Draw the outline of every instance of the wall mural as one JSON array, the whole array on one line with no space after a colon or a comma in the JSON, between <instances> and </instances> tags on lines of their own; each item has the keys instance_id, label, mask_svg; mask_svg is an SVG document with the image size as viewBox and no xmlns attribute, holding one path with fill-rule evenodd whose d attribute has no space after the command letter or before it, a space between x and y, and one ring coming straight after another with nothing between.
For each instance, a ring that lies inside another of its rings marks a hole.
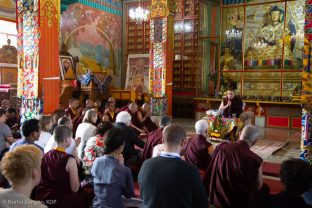
<instances>
[{"instance_id":1,"label":"wall mural","mask_svg":"<svg viewBox=\"0 0 312 208\"><path fill-rule=\"evenodd\" d=\"M119 86L121 85L121 70L120 66L121 56L121 48L122 34L120 30L122 26L122 16L99 10L79 4L73 4L62 14L61 23L61 39L60 44L65 44L68 51L72 56L80 58L76 70L77 76L81 76L85 74L89 71L94 72L104 72L110 75L114 75L114 85Z\"/></svg>"}]
</instances>

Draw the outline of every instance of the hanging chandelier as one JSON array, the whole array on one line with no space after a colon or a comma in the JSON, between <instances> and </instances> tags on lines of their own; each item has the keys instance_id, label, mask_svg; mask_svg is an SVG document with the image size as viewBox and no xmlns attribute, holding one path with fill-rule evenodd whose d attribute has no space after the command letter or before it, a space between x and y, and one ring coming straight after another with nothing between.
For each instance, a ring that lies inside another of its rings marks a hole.
<instances>
[{"instance_id":1,"label":"hanging chandelier","mask_svg":"<svg viewBox=\"0 0 312 208\"><path fill-rule=\"evenodd\" d=\"M141 23L148 20L148 17L149 11L142 8L140 4L140 0L139 2L139 6L136 8L134 10L132 7L129 11L129 16L131 20L136 22L138 24L143 24Z\"/></svg>"},{"instance_id":2,"label":"hanging chandelier","mask_svg":"<svg viewBox=\"0 0 312 208\"><path fill-rule=\"evenodd\" d=\"M242 31L237 30L233 29L231 30L229 30L225 31L226 35L227 38L230 39L234 38L235 39L241 39L242 37Z\"/></svg>"}]
</instances>

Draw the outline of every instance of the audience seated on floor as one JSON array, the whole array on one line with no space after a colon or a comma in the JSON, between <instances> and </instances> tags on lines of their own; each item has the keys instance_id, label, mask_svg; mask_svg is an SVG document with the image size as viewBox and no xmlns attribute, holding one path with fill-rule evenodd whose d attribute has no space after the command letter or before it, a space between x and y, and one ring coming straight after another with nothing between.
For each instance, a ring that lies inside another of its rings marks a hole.
<instances>
[{"instance_id":1,"label":"audience seated on floor","mask_svg":"<svg viewBox=\"0 0 312 208\"><path fill-rule=\"evenodd\" d=\"M184 140L186 136L185 130L181 127L177 125L169 125L163 129L164 144L165 148L159 157L156 157L145 161L142 166L138 177L138 181L140 185L141 196L143 200L144 207L168 207L191 208L208 208L208 199L199 175L197 168L187 163L181 159L179 154Z\"/></svg>"},{"instance_id":2,"label":"audience seated on floor","mask_svg":"<svg viewBox=\"0 0 312 208\"><path fill-rule=\"evenodd\" d=\"M143 149L142 156L142 161L144 161L152 157L154 147L160 144L163 144L163 129L167 126L171 124L171 118L167 116L162 116L164 117L161 117L159 124L160 127L156 130L153 131L148 134L148 137Z\"/></svg>"},{"instance_id":3,"label":"audience seated on floor","mask_svg":"<svg viewBox=\"0 0 312 208\"><path fill-rule=\"evenodd\" d=\"M41 129L41 130L40 136L37 142L36 140L35 143L42 147L44 149L47 143L51 136L52 136L50 132L53 125L52 118L52 116L48 115L43 115L39 121Z\"/></svg>"},{"instance_id":4,"label":"audience seated on floor","mask_svg":"<svg viewBox=\"0 0 312 208\"><path fill-rule=\"evenodd\" d=\"M25 138L19 140L15 142L11 145L10 150L11 151L18 146L24 145L26 144L30 144L34 145L39 148L42 152L44 152L43 148L34 142L38 140L40 136L41 130L39 124L39 120L35 119L31 119L25 121L22 126L22 133Z\"/></svg>"},{"instance_id":5,"label":"audience seated on floor","mask_svg":"<svg viewBox=\"0 0 312 208\"><path fill-rule=\"evenodd\" d=\"M84 116L83 121L78 127L75 136L76 134L76 138L80 137L81 139L81 141L78 147L78 155L80 159L82 158L84 153L84 149L88 140L95 135L96 126L95 126L97 119L97 114L96 110L92 109L88 110L87 110Z\"/></svg>"},{"instance_id":6,"label":"audience seated on floor","mask_svg":"<svg viewBox=\"0 0 312 208\"><path fill-rule=\"evenodd\" d=\"M12 186L10 189L0 189L0 208L13 208L17 207L30 208L48 208L40 202L31 200L30 197L32 191L35 186L37 186L40 181L41 175L41 162L43 154L40 149L32 145L25 145L16 147L13 151L6 153L1 162L1 170L3 175L11 182Z\"/></svg>"},{"instance_id":7,"label":"audience seated on floor","mask_svg":"<svg viewBox=\"0 0 312 208\"><path fill-rule=\"evenodd\" d=\"M312 207L305 203L303 196L302 198L303 193L307 191L312 185L312 167L306 162L302 160L298 159L289 159L291 160L284 161L281 166L280 177L282 182L284 186L284 190L280 193L275 195L270 195L261 197L255 201L254 206L256 208L305 208Z\"/></svg>"},{"instance_id":8,"label":"audience seated on floor","mask_svg":"<svg viewBox=\"0 0 312 208\"><path fill-rule=\"evenodd\" d=\"M122 111L117 115L115 127L120 129L124 132L126 137L125 140L125 145L124 149L122 153L124 157L125 161L125 165L128 166L134 165L135 166L139 165L139 164L141 160L141 153L139 150L135 149L135 145L143 149L145 144L142 140L138 138L133 129L129 126L131 123L131 117L129 113L125 111Z\"/></svg>"},{"instance_id":9,"label":"audience seated on floor","mask_svg":"<svg viewBox=\"0 0 312 208\"><path fill-rule=\"evenodd\" d=\"M148 103L144 103L142 106L141 111L138 111L138 120L140 121L143 128L146 132L150 132L155 130L159 127L152 121L151 117L152 113L151 105Z\"/></svg>"},{"instance_id":10,"label":"audience seated on floor","mask_svg":"<svg viewBox=\"0 0 312 208\"><path fill-rule=\"evenodd\" d=\"M186 162L188 162L194 165L199 168L199 169L204 171L207 169L210 156L213 150L213 145L207 141L208 122L205 120L200 120L195 123L196 136L195 134L192 138L187 139L182 146L181 155L184 156Z\"/></svg>"},{"instance_id":11,"label":"audience seated on floor","mask_svg":"<svg viewBox=\"0 0 312 208\"><path fill-rule=\"evenodd\" d=\"M104 135L109 129L113 128L113 126L110 122L106 121L104 121L99 123L97 127L95 132L95 136L92 137L88 140L84 149L84 154L82 158L83 170L84 168L84 174L87 178L91 178L91 170L93 163L95 159L104 155Z\"/></svg>"},{"instance_id":12,"label":"audience seated on floor","mask_svg":"<svg viewBox=\"0 0 312 208\"><path fill-rule=\"evenodd\" d=\"M206 190L210 198L210 203L218 207L250 208L253 201L257 196L263 185L262 178L262 158L255 154L250 149L256 142L259 135L257 127L251 125L244 127L238 141L233 143L225 142L217 146L209 160L209 164L204 177L203 182L206 187Z\"/></svg>"},{"instance_id":13,"label":"audience seated on floor","mask_svg":"<svg viewBox=\"0 0 312 208\"><path fill-rule=\"evenodd\" d=\"M4 154L4 153L8 151L9 149L9 145L13 144L15 141L15 140L12 135L12 133L9 127L6 123L6 119L7 119L6 115L6 111L4 108L0 108L0 132L1 130L0 139L0 161Z\"/></svg>"},{"instance_id":14,"label":"audience seated on floor","mask_svg":"<svg viewBox=\"0 0 312 208\"><path fill-rule=\"evenodd\" d=\"M95 195L95 199L93 203L93 208L99 208L110 207L119 208L126 207L123 205L127 205L126 200L122 201L122 196L126 198L130 198L134 196L134 187L133 180L130 169L124 165L124 159L121 153L122 153L125 145L125 134L121 129L117 128L112 128L105 133L104 140L104 156L96 158L93 165L91 170L94 184ZM139 202L136 207L142 204Z\"/></svg>"},{"instance_id":15,"label":"audience seated on floor","mask_svg":"<svg viewBox=\"0 0 312 208\"><path fill-rule=\"evenodd\" d=\"M78 157L77 147L80 143L81 139L79 136L75 141L72 137L70 145L65 149L66 153L72 155L76 160L78 164L80 163L80 159ZM57 147L57 143L55 140L54 135L52 135L49 139L44 149L44 152L45 154L50 151ZM70 117L65 116L65 117L60 118L58 122L58 126L65 126L71 129L72 131L73 126L72 122L70 118Z\"/></svg>"},{"instance_id":16,"label":"audience seated on floor","mask_svg":"<svg viewBox=\"0 0 312 208\"><path fill-rule=\"evenodd\" d=\"M92 192L88 192L81 188L80 189L80 184L76 160L71 155L66 153L65 149L69 147L72 139L71 135L72 135L71 129L65 126L57 126L55 129L53 134L56 142L57 142L57 147L45 154L42 161L41 170L42 175L40 183L37 187L36 194L36 199L44 202L48 203L54 200L55 202L53 205L49 204L49 207L54 208L65 208L72 207L83 208L90 207L94 195Z\"/></svg>"}]
</instances>

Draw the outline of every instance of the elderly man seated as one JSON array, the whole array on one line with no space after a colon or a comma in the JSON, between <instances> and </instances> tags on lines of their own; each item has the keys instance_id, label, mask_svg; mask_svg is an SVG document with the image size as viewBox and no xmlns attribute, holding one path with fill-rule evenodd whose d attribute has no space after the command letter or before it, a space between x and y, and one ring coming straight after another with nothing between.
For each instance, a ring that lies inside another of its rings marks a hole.
<instances>
[{"instance_id":1,"label":"elderly man seated","mask_svg":"<svg viewBox=\"0 0 312 208\"><path fill-rule=\"evenodd\" d=\"M208 165L208 161L210 157L210 154L213 150L213 145L207 141L206 137L207 137L208 124L206 120L200 120L196 122L195 127L196 133L193 137L188 139L182 146L181 155L185 157L185 161L186 161L196 166L201 170L205 171L207 169Z\"/></svg>"}]
</instances>

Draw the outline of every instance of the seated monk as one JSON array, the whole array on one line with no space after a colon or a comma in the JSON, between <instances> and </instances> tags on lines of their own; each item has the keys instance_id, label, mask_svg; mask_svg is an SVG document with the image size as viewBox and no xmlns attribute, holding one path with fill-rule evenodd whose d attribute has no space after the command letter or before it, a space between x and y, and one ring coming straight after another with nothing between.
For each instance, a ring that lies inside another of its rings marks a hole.
<instances>
[{"instance_id":1,"label":"seated monk","mask_svg":"<svg viewBox=\"0 0 312 208\"><path fill-rule=\"evenodd\" d=\"M241 99L239 97L235 96L235 94L234 90L228 90L227 93L226 97L223 99L221 104L219 108L219 111L221 111L223 116L226 118L232 118L235 114L235 118L239 118L239 117L243 110L243 103Z\"/></svg>"},{"instance_id":2,"label":"seated monk","mask_svg":"<svg viewBox=\"0 0 312 208\"><path fill-rule=\"evenodd\" d=\"M166 116L163 116L160 120L159 125L160 127L156 130L153 131L148 134L148 137L143 150L142 155L142 161L144 161L152 157L153 151L153 149L156 145L164 143L163 142L163 137L162 132L163 134L163 129L167 126L171 124L171 120L170 117Z\"/></svg>"},{"instance_id":3,"label":"seated monk","mask_svg":"<svg viewBox=\"0 0 312 208\"><path fill-rule=\"evenodd\" d=\"M36 199L42 201L46 204L49 204L50 208L60 208L75 207L80 208L90 207L92 201L94 197L94 193L88 192L84 189L80 188L80 184L76 160L70 155L66 153L65 149L69 147L71 143L71 137L72 133L71 129L65 126L57 126L54 131L53 135L55 140L57 144L57 147L45 154L42 160L41 169L42 176L39 184L36 191ZM53 201L53 204L49 203L49 202Z\"/></svg>"},{"instance_id":4,"label":"seated monk","mask_svg":"<svg viewBox=\"0 0 312 208\"><path fill-rule=\"evenodd\" d=\"M69 105L65 110L65 114L71 118L73 125L73 133L74 135L79 124L79 119L81 115L82 109L83 108L79 107L80 105L80 100L76 98L71 98L69 101Z\"/></svg>"},{"instance_id":5,"label":"seated monk","mask_svg":"<svg viewBox=\"0 0 312 208\"><path fill-rule=\"evenodd\" d=\"M105 110L103 117L103 121L108 121L112 123L115 123L117 115L117 113L115 111L115 103L111 101L108 101L105 106L106 109Z\"/></svg>"},{"instance_id":6,"label":"seated monk","mask_svg":"<svg viewBox=\"0 0 312 208\"><path fill-rule=\"evenodd\" d=\"M259 193L263 186L262 171L262 158L249 149L256 143L259 133L257 127L249 125L243 129L239 139L239 141L232 143L224 142L218 145L209 159L207 169L204 177L203 182L206 187L206 191L210 198L210 203L218 207L247 208L251 207L252 203Z\"/></svg>"},{"instance_id":7,"label":"seated monk","mask_svg":"<svg viewBox=\"0 0 312 208\"><path fill-rule=\"evenodd\" d=\"M145 102L142 106L142 111L139 111L138 114L138 118L142 124L145 131L150 132L156 130L158 128L156 124L152 121L150 117L151 115L151 108L150 104L146 103Z\"/></svg>"},{"instance_id":8,"label":"seated monk","mask_svg":"<svg viewBox=\"0 0 312 208\"><path fill-rule=\"evenodd\" d=\"M130 103L128 107L127 113L128 112L131 116L131 124L129 126L134 129L134 130L137 135L143 133L145 133L145 130L143 130L143 127L141 122L138 117L139 112L138 109L138 105L135 103Z\"/></svg>"},{"instance_id":9,"label":"seated monk","mask_svg":"<svg viewBox=\"0 0 312 208\"><path fill-rule=\"evenodd\" d=\"M184 142L183 147L182 145L181 155L185 157L185 161L190 163L196 166L201 170L205 171L207 169L208 165L209 158L213 148L213 145L206 140L207 135L208 123L206 120L198 120L195 125L196 135Z\"/></svg>"},{"instance_id":10,"label":"seated monk","mask_svg":"<svg viewBox=\"0 0 312 208\"><path fill-rule=\"evenodd\" d=\"M108 102L113 102L114 104L115 112L116 114L120 112L121 111L125 111L123 110L122 110L116 106L116 101L114 97L109 97L108 100ZM126 106L126 110L127 108L129 106Z\"/></svg>"}]
</instances>

